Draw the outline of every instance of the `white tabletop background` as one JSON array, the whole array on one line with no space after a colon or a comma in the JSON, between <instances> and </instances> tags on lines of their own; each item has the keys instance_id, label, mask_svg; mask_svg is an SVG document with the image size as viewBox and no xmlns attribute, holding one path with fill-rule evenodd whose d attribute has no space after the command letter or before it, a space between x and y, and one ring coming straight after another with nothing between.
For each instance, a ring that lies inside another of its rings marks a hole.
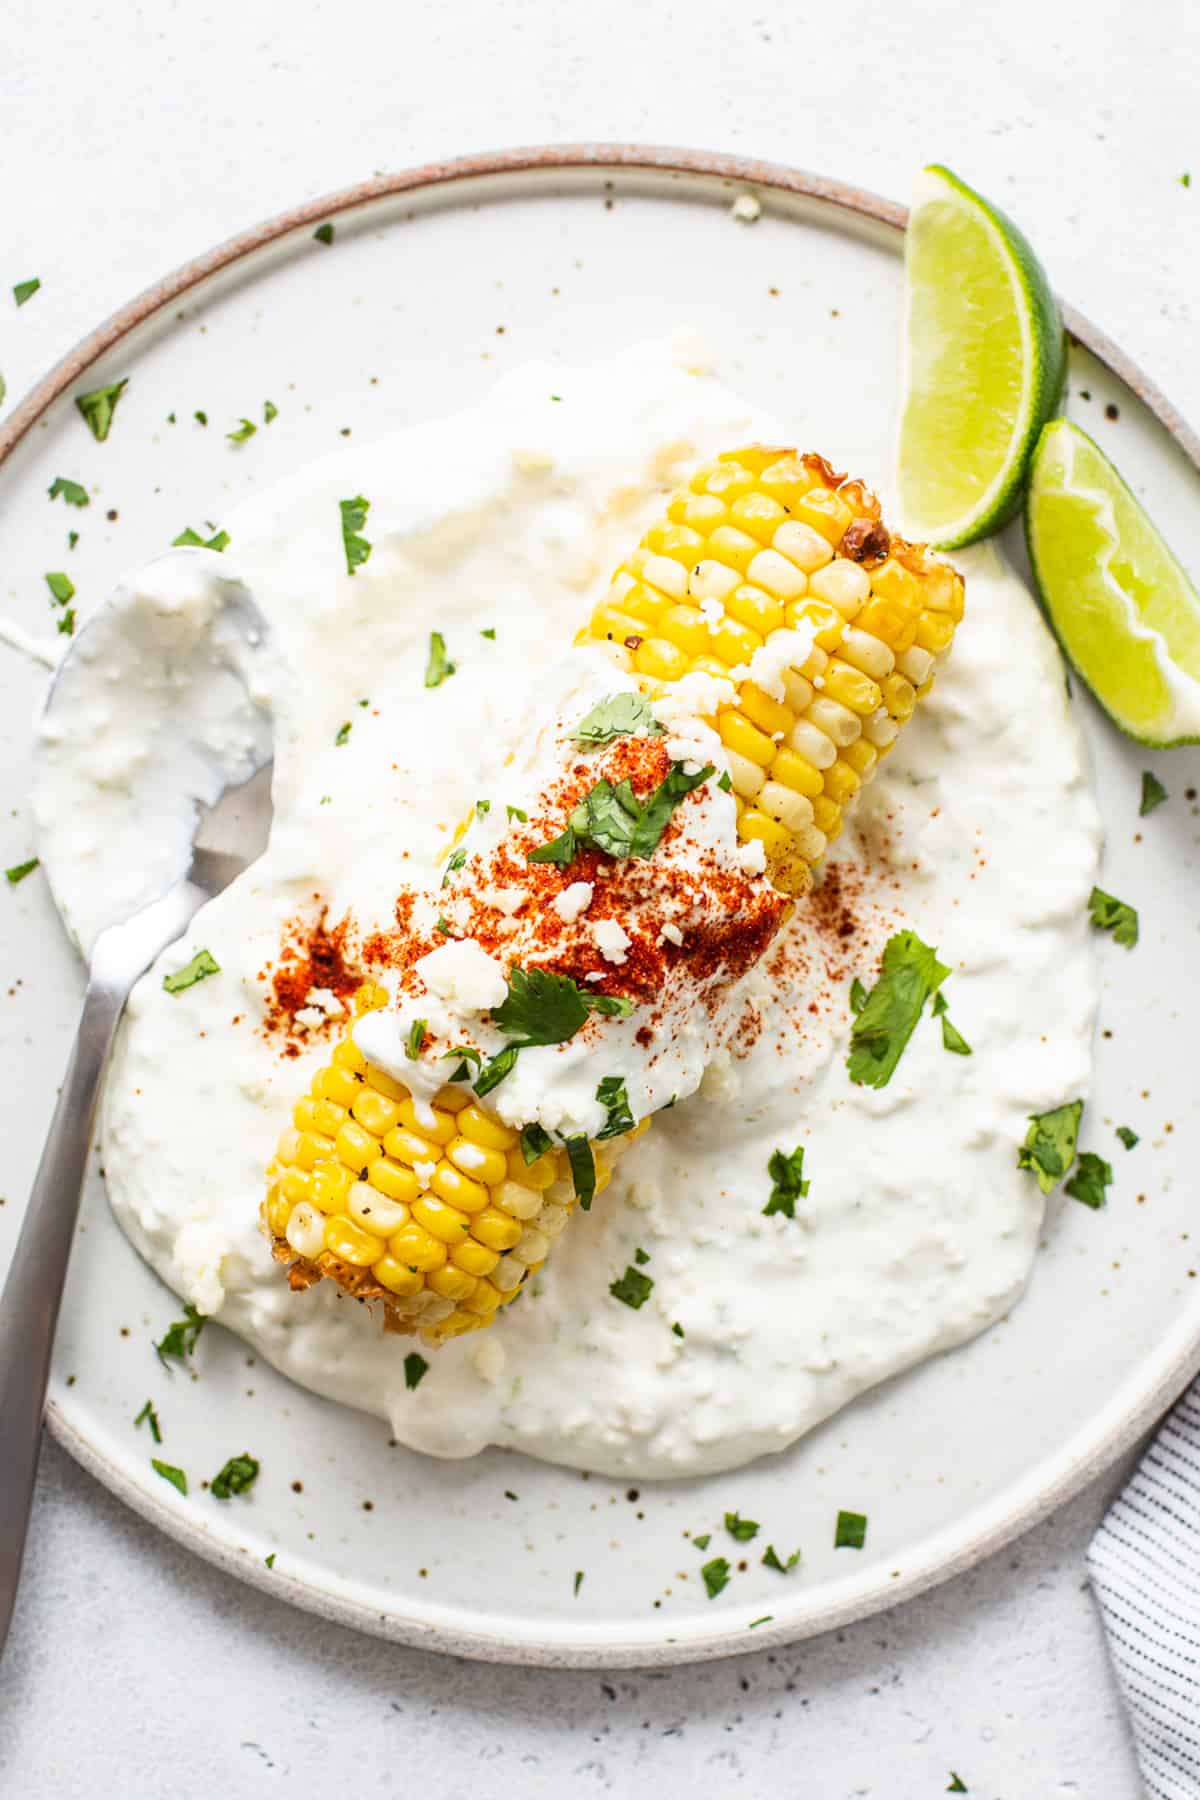
<instances>
[{"instance_id":1,"label":"white tabletop background","mask_svg":"<svg viewBox=\"0 0 1200 1800\"><path fill-rule=\"evenodd\" d=\"M601 0L589 7L549 0L292 0L115 0L50 7L41 0L7 0L0 12L0 96L5 172L0 248L0 366L12 401L102 315L193 253L291 203L381 170L508 144L589 139L657 141L780 159L903 198L918 163L944 159L1018 216L1064 292L1131 353L1195 423L1200 417L1193 297L1200 268L1200 138L1195 109L1200 33L1192 0L1010 0L1002 7L949 6L944 0L850 0L822 9L781 0ZM240 1587L155 1534L48 1444L19 1611L0 1681L0 1792L14 1800L187 1800L210 1793L237 1800L290 1786L303 1796L440 1794L448 1800L689 1793L696 1800L768 1795L784 1800L916 1800L944 1792L955 1769L975 1800L1135 1800L1140 1790L1082 1559L1113 1478L973 1574L898 1611L794 1650L653 1675L543 1673L453 1662L352 1635ZM43 291L17 314L6 290L36 273Z\"/></svg>"}]
</instances>

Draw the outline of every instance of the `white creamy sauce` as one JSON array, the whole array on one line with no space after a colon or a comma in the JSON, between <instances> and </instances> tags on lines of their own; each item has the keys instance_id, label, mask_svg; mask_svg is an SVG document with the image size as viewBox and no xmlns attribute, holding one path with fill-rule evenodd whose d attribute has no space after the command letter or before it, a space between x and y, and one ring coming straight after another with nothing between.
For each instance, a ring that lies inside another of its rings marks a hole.
<instances>
[{"instance_id":1,"label":"white creamy sauce","mask_svg":"<svg viewBox=\"0 0 1200 1800\"><path fill-rule=\"evenodd\" d=\"M304 1386L387 1417L400 1441L453 1457L496 1443L576 1466L647 1478L725 1469L786 1445L869 1386L986 1328L1020 1296L1036 1250L1043 1201L1015 1159L1028 1114L1087 1091L1096 986L1084 904L1096 871L1100 831L1057 654L1028 593L990 549L965 554L968 614L934 694L856 810L823 899L803 905L741 991L739 1023L693 1097L657 1118L588 1215L575 1217L532 1287L490 1330L429 1353L432 1368L415 1393L406 1390L402 1360L413 1346L326 1282L293 1294L258 1228L264 1167L295 1100L327 1053L336 1022L293 1061L264 1032L264 969L296 912L388 922L399 883L431 884L455 826L480 796L502 809L537 750L521 722L546 718L564 699L552 672L610 571L659 508L662 487L712 451L760 436L788 443L804 430L759 417L714 380L677 369L664 349L648 346L591 371L531 366L504 381L472 411L336 454L243 506L230 520L226 569L246 581L278 641L276 816L268 854L206 911L133 996L108 1087L103 1146L113 1209L135 1244L178 1293L218 1317ZM852 1088L845 1069L851 975L872 981L886 936L907 924L940 949L951 1017L975 1054L947 1055L936 1019L924 1018L884 1091ZM69 825L96 787L95 746L83 736L47 760L41 777L42 850L69 918L87 918L89 869ZM791 1218L765 1215L770 1152L803 1145L810 1188ZM366 495L371 560L346 575L337 501ZM175 996L162 991L162 972L204 946L222 972ZM654 1289L636 1312L608 1293L640 1248ZM458 672L435 690L422 686L430 627L442 630ZM599 892L571 927L587 929Z\"/></svg>"}]
</instances>

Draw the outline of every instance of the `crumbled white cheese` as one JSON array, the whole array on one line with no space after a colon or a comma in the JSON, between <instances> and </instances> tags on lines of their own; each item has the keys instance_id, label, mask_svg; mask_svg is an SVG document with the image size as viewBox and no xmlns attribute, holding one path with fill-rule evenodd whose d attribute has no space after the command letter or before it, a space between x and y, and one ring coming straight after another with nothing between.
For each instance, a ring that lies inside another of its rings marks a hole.
<instances>
[{"instance_id":1,"label":"crumbled white cheese","mask_svg":"<svg viewBox=\"0 0 1200 1800\"><path fill-rule=\"evenodd\" d=\"M507 917L512 918L528 900L528 892L520 886L508 886L483 889L479 896L482 904L500 912Z\"/></svg>"},{"instance_id":2,"label":"crumbled white cheese","mask_svg":"<svg viewBox=\"0 0 1200 1800\"><path fill-rule=\"evenodd\" d=\"M731 678L736 681L750 680L772 698L780 701L784 699L783 675L789 670L801 668L811 655L815 641L815 629L810 623L800 627L773 631L754 653L749 664L740 665L731 671Z\"/></svg>"},{"instance_id":3,"label":"crumbled white cheese","mask_svg":"<svg viewBox=\"0 0 1200 1800\"><path fill-rule=\"evenodd\" d=\"M714 632L719 629L726 616L724 604L720 598L711 595L705 597L700 601L699 610L704 619L710 633Z\"/></svg>"},{"instance_id":4,"label":"crumbled white cheese","mask_svg":"<svg viewBox=\"0 0 1200 1800\"><path fill-rule=\"evenodd\" d=\"M415 967L430 991L463 1011L485 1012L501 1005L507 995L507 983L503 968L474 938L449 941L418 960Z\"/></svg>"},{"instance_id":5,"label":"crumbled white cheese","mask_svg":"<svg viewBox=\"0 0 1200 1800\"><path fill-rule=\"evenodd\" d=\"M584 979L590 982L599 982L605 979L605 971L601 970L593 970L585 974Z\"/></svg>"},{"instance_id":6,"label":"crumbled white cheese","mask_svg":"<svg viewBox=\"0 0 1200 1800\"><path fill-rule=\"evenodd\" d=\"M432 1177L437 1167L437 1163L434 1159L427 1161L414 1161L412 1167L422 1191L428 1191L431 1185Z\"/></svg>"},{"instance_id":7,"label":"crumbled white cheese","mask_svg":"<svg viewBox=\"0 0 1200 1800\"><path fill-rule=\"evenodd\" d=\"M765 847L759 839L752 839L738 846L736 858L743 871L750 874L760 874L765 872L766 864Z\"/></svg>"},{"instance_id":8,"label":"crumbled white cheese","mask_svg":"<svg viewBox=\"0 0 1200 1800\"><path fill-rule=\"evenodd\" d=\"M680 947L684 941L684 934L678 926L669 922L662 925L660 937Z\"/></svg>"},{"instance_id":9,"label":"crumbled white cheese","mask_svg":"<svg viewBox=\"0 0 1200 1800\"><path fill-rule=\"evenodd\" d=\"M735 704L737 696L733 681L701 671L693 671L670 685L663 694L652 702L652 710L658 723L668 727L682 721L702 720L714 717L721 707ZM707 601L701 604L700 611L715 602Z\"/></svg>"},{"instance_id":10,"label":"crumbled white cheese","mask_svg":"<svg viewBox=\"0 0 1200 1800\"><path fill-rule=\"evenodd\" d=\"M596 920L592 928L594 938L602 956L608 961L619 965L624 963L627 959L626 953L631 943L631 939L618 922L613 919Z\"/></svg>"},{"instance_id":11,"label":"crumbled white cheese","mask_svg":"<svg viewBox=\"0 0 1200 1800\"><path fill-rule=\"evenodd\" d=\"M730 210L733 218L739 222L747 224L756 222L762 214L762 204L754 194L746 192L739 195L734 201Z\"/></svg>"},{"instance_id":12,"label":"crumbled white cheese","mask_svg":"<svg viewBox=\"0 0 1200 1800\"><path fill-rule=\"evenodd\" d=\"M306 1007L319 1008L325 1017L332 1018L340 1017L346 1010L343 1002L331 988L315 987L310 989L306 997Z\"/></svg>"},{"instance_id":13,"label":"crumbled white cheese","mask_svg":"<svg viewBox=\"0 0 1200 1800\"><path fill-rule=\"evenodd\" d=\"M310 1006L298 1010L293 1017L293 1024L303 1030L317 1029L326 1023L326 1015L320 1007Z\"/></svg>"},{"instance_id":14,"label":"crumbled white cheese","mask_svg":"<svg viewBox=\"0 0 1200 1800\"><path fill-rule=\"evenodd\" d=\"M503 1373L507 1358L505 1349L497 1334L491 1332L484 1334L483 1341L473 1353L472 1362L479 1377L490 1384L495 1384Z\"/></svg>"},{"instance_id":15,"label":"crumbled white cheese","mask_svg":"<svg viewBox=\"0 0 1200 1800\"><path fill-rule=\"evenodd\" d=\"M593 883L579 881L571 884L554 897L551 903L552 910L566 923L570 924L577 920L591 903L594 892Z\"/></svg>"}]
</instances>

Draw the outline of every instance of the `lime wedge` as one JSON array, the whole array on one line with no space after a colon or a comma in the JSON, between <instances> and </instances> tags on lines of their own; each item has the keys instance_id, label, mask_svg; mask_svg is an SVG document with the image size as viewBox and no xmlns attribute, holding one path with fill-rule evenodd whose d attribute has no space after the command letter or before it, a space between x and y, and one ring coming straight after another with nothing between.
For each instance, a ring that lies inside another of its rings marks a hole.
<instances>
[{"instance_id":1,"label":"lime wedge","mask_svg":"<svg viewBox=\"0 0 1200 1800\"><path fill-rule=\"evenodd\" d=\"M1041 427L1057 406L1065 364L1063 328L1049 283L1029 244L1014 224L941 165L926 167L918 177L906 240L906 321L898 484L904 527L913 535L949 550L991 535L1016 510L1028 459Z\"/></svg>"},{"instance_id":2,"label":"lime wedge","mask_svg":"<svg viewBox=\"0 0 1200 1800\"><path fill-rule=\"evenodd\" d=\"M1140 504L1092 439L1071 422L1056 419L1044 429L1034 453L1026 506L1026 528L1031 563L1042 602L1070 662L1120 729L1145 744L1164 747L1200 740L1200 596Z\"/></svg>"}]
</instances>

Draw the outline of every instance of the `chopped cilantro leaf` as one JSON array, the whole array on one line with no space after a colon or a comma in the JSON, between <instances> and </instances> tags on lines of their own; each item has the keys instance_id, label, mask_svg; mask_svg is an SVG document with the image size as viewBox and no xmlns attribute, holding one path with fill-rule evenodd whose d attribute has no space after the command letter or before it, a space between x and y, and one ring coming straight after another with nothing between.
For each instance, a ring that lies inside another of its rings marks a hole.
<instances>
[{"instance_id":1,"label":"chopped cilantro leaf","mask_svg":"<svg viewBox=\"0 0 1200 1800\"><path fill-rule=\"evenodd\" d=\"M128 377L75 398L75 404L88 425L95 440L103 442L108 438L116 406L128 382Z\"/></svg>"},{"instance_id":2,"label":"chopped cilantro leaf","mask_svg":"<svg viewBox=\"0 0 1200 1800\"><path fill-rule=\"evenodd\" d=\"M341 523L341 531L347 572L352 576L358 568L369 559L372 549L371 543L362 536L371 503L362 495L338 501Z\"/></svg>"},{"instance_id":3,"label":"chopped cilantro leaf","mask_svg":"<svg viewBox=\"0 0 1200 1800\"><path fill-rule=\"evenodd\" d=\"M1093 1152L1081 1152L1072 1178L1064 1185L1064 1192L1094 1210L1100 1210L1106 1203L1106 1190L1113 1180L1113 1172L1110 1164Z\"/></svg>"},{"instance_id":4,"label":"chopped cilantro leaf","mask_svg":"<svg viewBox=\"0 0 1200 1800\"><path fill-rule=\"evenodd\" d=\"M864 1547L868 1524L868 1516L855 1512L839 1510L836 1521L834 1548L846 1547L860 1550Z\"/></svg>"},{"instance_id":5,"label":"chopped cilantro leaf","mask_svg":"<svg viewBox=\"0 0 1200 1800\"><path fill-rule=\"evenodd\" d=\"M447 657L445 640L443 634L434 630L430 634L430 644L423 685L428 689L436 688L456 672L456 665Z\"/></svg>"},{"instance_id":6,"label":"chopped cilantro leaf","mask_svg":"<svg viewBox=\"0 0 1200 1800\"><path fill-rule=\"evenodd\" d=\"M417 1388L427 1372L429 1367L427 1360L417 1352L410 1352L404 1359L405 1384L407 1389L411 1391Z\"/></svg>"},{"instance_id":7,"label":"chopped cilantro leaf","mask_svg":"<svg viewBox=\"0 0 1200 1800\"><path fill-rule=\"evenodd\" d=\"M480 1052L472 1047L460 1046L446 1053L442 1060L449 1060L457 1056L461 1059L458 1068L448 1077L452 1083L464 1082L470 1080L472 1064L478 1070L482 1065L483 1059Z\"/></svg>"},{"instance_id":8,"label":"chopped cilantro leaf","mask_svg":"<svg viewBox=\"0 0 1200 1800\"><path fill-rule=\"evenodd\" d=\"M1083 1102L1076 1100L1040 1115L1030 1115L1030 1126L1024 1142L1018 1153L1017 1167L1033 1172L1043 1193L1048 1194L1066 1174L1074 1158Z\"/></svg>"},{"instance_id":9,"label":"chopped cilantro leaf","mask_svg":"<svg viewBox=\"0 0 1200 1800\"><path fill-rule=\"evenodd\" d=\"M214 1498L225 1500L247 1491L257 1478L260 1471L260 1463L246 1452L228 1459L211 1483L210 1491Z\"/></svg>"},{"instance_id":10,"label":"chopped cilantro leaf","mask_svg":"<svg viewBox=\"0 0 1200 1800\"><path fill-rule=\"evenodd\" d=\"M597 1135L599 1140L622 1135L633 1129L636 1123L630 1109L625 1080L620 1075L603 1078L596 1089L596 1098L606 1110L606 1122Z\"/></svg>"},{"instance_id":11,"label":"chopped cilantro leaf","mask_svg":"<svg viewBox=\"0 0 1200 1800\"><path fill-rule=\"evenodd\" d=\"M761 1561L763 1566L782 1574L787 1574L798 1564L801 1558L801 1550L797 1549L784 1560L780 1558L773 1545L768 1544Z\"/></svg>"},{"instance_id":12,"label":"chopped cilantro leaf","mask_svg":"<svg viewBox=\"0 0 1200 1800\"><path fill-rule=\"evenodd\" d=\"M526 823L528 819L528 815L526 811L518 807L511 805L506 805L506 812L510 822L515 821L522 823Z\"/></svg>"},{"instance_id":13,"label":"chopped cilantro leaf","mask_svg":"<svg viewBox=\"0 0 1200 1800\"><path fill-rule=\"evenodd\" d=\"M439 914L435 923L435 928L441 933L446 936L451 936L451 928L444 914Z\"/></svg>"},{"instance_id":14,"label":"chopped cilantro leaf","mask_svg":"<svg viewBox=\"0 0 1200 1800\"><path fill-rule=\"evenodd\" d=\"M679 762L673 763L667 776L643 801L639 800L628 777L614 787L606 778L595 784L571 813L564 833L529 854L528 860L569 864L580 846L590 846L615 859L648 858L654 853L674 812L685 797L714 775L714 765L707 765L690 776Z\"/></svg>"},{"instance_id":15,"label":"chopped cilantro leaf","mask_svg":"<svg viewBox=\"0 0 1200 1800\"><path fill-rule=\"evenodd\" d=\"M543 862L566 866L573 861L577 851L577 840L574 832L569 826L564 832L528 853L527 860L532 863Z\"/></svg>"},{"instance_id":16,"label":"chopped cilantro leaf","mask_svg":"<svg viewBox=\"0 0 1200 1800\"><path fill-rule=\"evenodd\" d=\"M190 1303L185 1303L184 1308L185 1317L172 1323L162 1338L154 1347L159 1358L165 1365L167 1357L174 1357L182 1360L193 1353L198 1338L206 1323L206 1318Z\"/></svg>"},{"instance_id":17,"label":"chopped cilantro leaf","mask_svg":"<svg viewBox=\"0 0 1200 1800\"><path fill-rule=\"evenodd\" d=\"M278 409L271 400L267 399L264 403L263 416L265 425L271 423L278 415Z\"/></svg>"},{"instance_id":18,"label":"chopped cilantro leaf","mask_svg":"<svg viewBox=\"0 0 1200 1800\"><path fill-rule=\"evenodd\" d=\"M773 1621L773 1615L762 1615L748 1623L747 1629L753 1629L760 1625Z\"/></svg>"},{"instance_id":19,"label":"chopped cilantro leaf","mask_svg":"<svg viewBox=\"0 0 1200 1800\"><path fill-rule=\"evenodd\" d=\"M317 227L312 234L314 239L326 246L332 245L335 234L334 224L330 222L324 222Z\"/></svg>"},{"instance_id":20,"label":"chopped cilantro leaf","mask_svg":"<svg viewBox=\"0 0 1200 1800\"><path fill-rule=\"evenodd\" d=\"M1179 176L1180 185L1186 189L1191 187L1191 175L1190 171L1185 171Z\"/></svg>"},{"instance_id":21,"label":"chopped cilantro leaf","mask_svg":"<svg viewBox=\"0 0 1200 1800\"><path fill-rule=\"evenodd\" d=\"M611 1296L634 1310L639 1310L649 1297L655 1285L653 1280L632 1265L628 1265L623 1275L610 1284L609 1291Z\"/></svg>"},{"instance_id":22,"label":"chopped cilantro leaf","mask_svg":"<svg viewBox=\"0 0 1200 1800\"><path fill-rule=\"evenodd\" d=\"M1093 887L1088 904L1092 925L1099 929L1111 932L1116 943L1131 948L1137 944L1139 924L1137 910L1097 887Z\"/></svg>"},{"instance_id":23,"label":"chopped cilantro leaf","mask_svg":"<svg viewBox=\"0 0 1200 1800\"><path fill-rule=\"evenodd\" d=\"M715 1598L728 1584L730 1577L730 1565L727 1559L718 1556L702 1566L700 1571L709 1599Z\"/></svg>"},{"instance_id":24,"label":"chopped cilantro leaf","mask_svg":"<svg viewBox=\"0 0 1200 1800\"><path fill-rule=\"evenodd\" d=\"M635 1249L634 1257L635 1263L639 1266L644 1266L648 1264L650 1260L650 1255L643 1249L639 1247Z\"/></svg>"},{"instance_id":25,"label":"chopped cilantro leaf","mask_svg":"<svg viewBox=\"0 0 1200 1800\"><path fill-rule=\"evenodd\" d=\"M672 1325L671 1329L673 1334L682 1339L685 1337L684 1329L680 1323L676 1321Z\"/></svg>"},{"instance_id":26,"label":"chopped cilantro leaf","mask_svg":"<svg viewBox=\"0 0 1200 1800\"><path fill-rule=\"evenodd\" d=\"M969 1790L956 1772L950 1771L950 1783L945 1791L949 1793L967 1793Z\"/></svg>"},{"instance_id":27,"label":"chopped cilantro leaf","mask_svg":"<svg viewBox=\"0 0 1200 1800\"><path fill-rule=\"evenodd\" d=\"M56 477L47 491L51 501L61 496L66 504L81 508L90 505L90 499L85 488L80 484L68 478Z\"/></svg>"},{"instance_id":28,"label":"chopped cilantro leaf","mask_svg":"<svg viewBox=\"0 0 1200 1800\"><path fill-rule=\"evenodd\" d=\"M451 852L447 859L441 887L445 888L448 884L450 875L462 869L467 861L467 852L465 848L459 847Z\"/></svg>"},{"instance_id":29,"label":"chopped cilantro leaf","mask_svg":"<svg viewBox=\"0 0 1200 1800\"><path fill-rule=\"evenodd\" d=\"M724 1525L727 1532L738 1542L749 1542L758 1534L760 1527L759 1522L743 1519L738 1512L726 1512L724 1516Z\"/></svg>"},{"instance_id":30,"label":"chopped cilantro leaf","mask_svg":"<svg viewBox=\"0 0 1200 1800\"><path fill-rule=\"evenodd\" d=\"M732 779L730 773L726 769L719 778L717 785L720 790L727 793L732 790Z\"/></svg>"},{"instance_id":31,"label":"chopped cilantro leaf","mask_svg":"<svg viewBox=\"0 0 1200 1800\"><path fill-rule=\"evenodd\" d=\"M697 1534L692 1540L696 1548L702 1551L708 1547L711 1541L711 1533Z\"/></svg>"},{"instance_id":32,"label":"chopped cilantro leaf","mask_svg":"<svg viewBox=\"0 0 1200 1800\"><path fill-rule=\"evenodd\" d=\"M409 1059L416 1060L419 1056L426 1036L427 1022L423 1019L415 1019L412 1024L407 1036L406 1047L406 1054Z\"/></svg>"},{"instance_id":33,"label":"chopped cilantro leaf","mask_svg":"<svg viewBox=\"0 0 1200 1800\"><path fill-rule=\"evenodd\" d=\"M795 1201L807 1195L811 1183L802 1177L805 1150L798 1146L790 1155L777 1148L768 1159L768 1172L773 1184L767 1205L763 1209L764 1216L780 1213L793 1220L795 1216Z\"/></svg>"},{"instance_id":34,"label":"chopped cilantro leaf","mask_svg":"<svg viewBox=\"0 0 1200 1800\"><path fill-rule=\"evenodd\" d=\"M352 730L352 721L345 721L339 728L335 736L334 743L337 748L345 745L349 738Z\"/></svg>"},{"instance_id":35,"label":"chopped cilantro leaf","mask_svg":"<svg viewBox=\"0 0 1200 1800\"><path fill-rule=\"evenodd\" d=\"M207 977L220 973L220 966L207 949L201 949L180 969L164 976L162 985L165 992L175 994L184 991Z\"/></svg>"},{"instance_id":36,"label":"chopped cilantro leaf","mask_svg":"<svg viewBox=\"0 0 1200 1800\"><path fill-rule=\"evenodd\" d=\"M69 576L62 572L53 572L44 574L44 579L55 603L64 606L74 598L76 590Z\"/></svg>"},{"instance_id":37,"label":"chopped cilantro leaf","mask_svg":"<svg viewBox=\"0 0 1200 1800\"><path fill-rule=\"evenodd\" d=\"M274 1569L277 1552L271 1552L264 1558L265 1566L269 1569Z\"/></svg>"},{"instance_id":38,"label":"chopped cilantro leaf","mask_svg":"<svg viewBox=\"0 0 1200 1800\"><path fill-rule=\"evenodd\" d=\"M243 416L236 428L226 434L227 440L235 444L241 444L257 433L257 426L249 419Z\"/></svg>"},{"instance_id":39,"label":"chopped cilantro leaf","mask_svg":"<svg viewBox=\"0 0 1200 1800\"><path fill-rule=\"evenodd\" d=\"M215 532L213 536L206 539L189 526L172 540L172 547L201 547L220 552L224 551L231 540L228 533L222 530Z\"/></svg>"},{"instance_id":40,"label":"chopped cilantro leaf","mask_svg":"<svg viewBox=\"0 0 1200 1800\"><path fill-rule=\"evenodd\" d=\"M203 427L207 427L209 421L207 413L203 410L197 409L193 415L196 422Z\"/></svg>"},{"instance_id":41,"label":"chopped cilantro leaf","mask_svg":"<svg viewBox=\"0 0 1200 1800\"><path fill-rule=\"evenodd\" d=\"M31 278L14 284L13 291L16 307L21 307L39 290L41 285L40 278Z\"/></svg>"},{"instance_id":42,"label":"chopped cilantro leaf","mask_svg":"<svg viewBox=\"0 0 1200 1800\"><path fill-rule=\"evenodd\" d=\"M608 696L593 707L571 734L574 741L584 745L599 746L625 735L664 735L663 727L656 721L649 702L638 692L630 690Z\"/></svg>"},{"instance_id":43,"label":"chopped cilantro leaf","mask_svg":"<svg viewBox=\"0 0 1200 1800\"><path fill-rule=\"evenodd\" d=\"M596 1174L594 1158L591 1146L585 1135L577 1135L566 1140L566 1148L574 1187L581 1209L586 1212L590 1209L596 1188Z\"/></svg>"},{"instance_id":44,"label":"chopped cilantro leaf","mask_svg":"<svg viewBox=\"0 0 1200 1800\"><path fill-rule=\"evenodd\" d=\"M534 1123L525 1126L520 1133L520 1145L523 1159L526 1165L531 1165L553 1146L548 1132L538 1124Z\"/></svg>"},{"instance_id":45,"label":"chopped cilantro leaf","mask_svg":"<svg viewBox=\"0 0 1200 1800\"><path fill-rule=\"evenodd\" d=\"M486 799L482 799L475 802L475 810L476 816L481 819L488 815L490 811L491 805L490 801Z\"/></svg>"},{"instance_id":46,"label":"chopped cilantro leaf","mask_svg":"<svg viewBox=\"0 0 1200 1800\"><path fill-rule=\"evenodd\" d=\"M494 1090L511 1072L515 1065L520 1047L519 1045L507 1045L487 1062L472 1084L478 1096L483 1097Z\"/></svg>"},{"instance_id":47,"label":"chopped cilantro leaf","mask_svg":"<svg viewBox=\"0 0 1200 1800\"><path fill-rule=\"evenodd\" d=\"M903 931L890 938L883 952L880 976L853 1022L848 1067L851 1081L880 1089L887 1085L931 995L938 989L951 970L937 960L936 952L912 931Z\"/></svg>"},{"instance_id":48,"label":"chopped cilantro leaf","mask_svg":"<svg viewBox=\"0 0 1200 1800\"><path fill-rule=\"evenodd\" d=\"M855 977L851 984L849 999L850 1011L855 1016L861 1013L867 1003L868 995L866 988L859 978Z\"/></svg>"},{"instance_id":49,"label":"chopped cilantro leaf","mask_svg":"<svg viewBox=\"0 0 1200 1800\"><path fill-rule=\"evenodd\" d=\"M35 857L6 868L5 877L9 885L13 886L17 885L40 866L40 859Z\"/></svg>"},{"instance_id":50,"label":"chopped cilantro leaf","mask_svg":"<svg viewBox=\"0 0 1200 1800\"><path fill-rule=\"evenodd\" d=\"M188 1493L188 1487L187 1476L183 1470L160 1460L151 1458L151 1465L155 1472L177 1489L180 1494L186 1497Z\"/></svg>"},{"instance_id":51,"label":"chopped cilantro leaf","mask_svg":"<svg viewBox=\"0 0 1200 1800\"><path fill-rule=\"evenodd\" d=\"M134 1420L135 1427L147 1421L153 1441L157 1444L162 1444L162 1438L158 1415L151 1401L147 1399L143 1407Z\"/></svg>"},{"instance_id":52,"label":"chopped cilantro leaf","mask_svg":"<svg viewBox=\"0 0 1200 1800\"><path fill-rule=\"evenodd\" d=\"M574 1573L573 1586L573 1594L577 1596L579 1592L585 1577L584 1571L578 1570Z\"/></svg>"},{"instance_id":53,"label":"chopped cilantro leaf","mask_svg":"<svg viewBox=\"0 0 1200 1800\"><path fill-rule=\"evenodd\" d=\"M1116 1129L1116 1134L1128 1152L1132 1150L1140 1140L1139 1136L1129 1126L1121 1126Z\"/></svg>"},{"instance_id":54,"label":"chopped cilantro leaf","mask_svg":"<svg viewBox=\"0 0 1200 1800\"><path fill-rule=\"evenodd\" d=\"M495 628L482 628L480 634L483 638L494 641L496 637L496 632Z\"/></svg>"},{"instance_id":55,"label":"chopped cilantro leaf","mask_svg":"<svg viewBox=\"0 0 1200 1800\"><path fill-rule=\"evenodd\" d=\"M79 541L79 532L75 530L68 531L68 547L73 550Z\"/></svg>"},{"instance_id":56,"label":"chopped cilantro leaf","mask_svg":"<svg viewBox=\"0 0 1200 1800\"><path fill-rule=\"evenodd\" d=\"M509 973L506 998L491 1014L494 1024L520 1047L551 1044L568 1040L582 1027L595 1001L604 996L593 996L568 977L539 968L527 969L516 966Z\"/></svg>"},{"instance_id":57,"label":"chopped cilantro leaf","mask_svg":"<svg viewBox=\"0 0 1200 1800\"><path fill-rule=\"evenodd\" d=\"M950 1053L965 1056L973 1054L971 1047L957 1030L948 1017L944 996L939 992L935 999L935 1013L940 1013L943 1047ZM936 1001L941 1001L941 1006L936 1005Z\"/></svg>"},{"instance_id":58,"label":"chopped cilantro leaf","mask_svg":"<svg viewBox=\"0 0 1200 1800\"><path fill-rule=\"evenodd\" d=\"M59 634L74 635L76 620L76 613L74 608L69 608L58 616L56 627Z\"/></svg>"},{"instance_id":59,"label":"chopped cilantro leaf","mask_svg":"<svg viewBox=\"0 0 1200 1800\"><path fill-rule=\"evenodd\" d=\"M1146 816L1167 800L1169 796L1163 784L1152 771L1144 771L1142 776L1141 799L1139 809L1139 816Z\"/></svg>"}]
</instances>

